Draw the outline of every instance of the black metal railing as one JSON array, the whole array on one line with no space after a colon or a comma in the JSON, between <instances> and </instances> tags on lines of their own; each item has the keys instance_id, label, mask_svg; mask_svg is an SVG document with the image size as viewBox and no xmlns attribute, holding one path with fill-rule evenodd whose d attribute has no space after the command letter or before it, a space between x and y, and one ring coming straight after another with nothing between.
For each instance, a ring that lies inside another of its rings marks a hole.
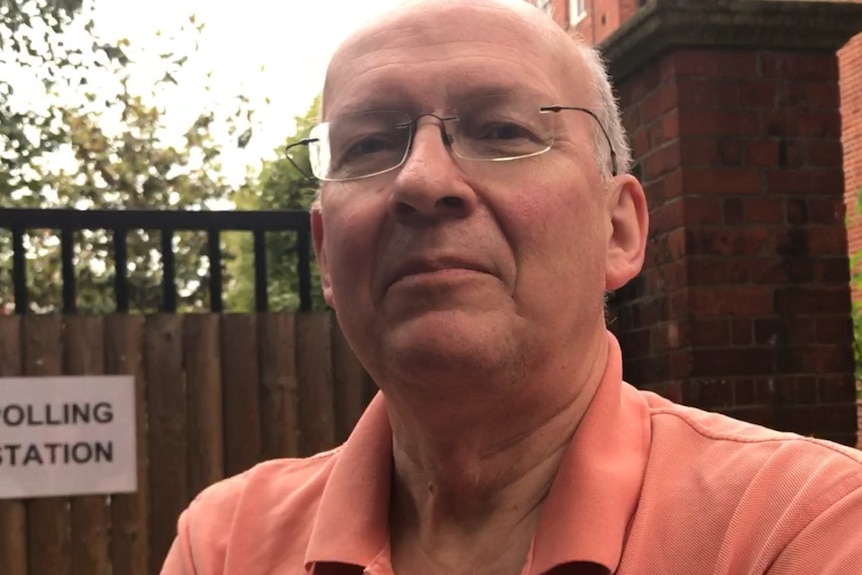
<instances>
[{"instance_id":1,"label":"black metal railing","mask_svg":"<svg viewBox=\"0 0 862 575\"><path fill-rule=\"evenodd\" d=\"M158 230L161 236L162 294L162 311L175 312L177 308L175 257L173 246L174 233L182 231L203 232L207 234L209 265L210 310L214 312L223 312L222 257L220 234L227 231L252 231L254 246L254 296L256 312L268 311L266 233L291 231L297 233L297 267L300 311L311 310L311 278L310 263L311 251L309 214L305 211L203 211L28 209L0 209L0 230L10 230L12 237L13 263L12 271L16 313L24 314L28 307L26 260L24 237L28 230L58 230L61 246L63 312L75 313L77 306L74 260L74 232L102 230L112 232L115 269L114 288L117 312L129 312L129 302L127 233L134 230Z\"/></svg>"}]
</instances>

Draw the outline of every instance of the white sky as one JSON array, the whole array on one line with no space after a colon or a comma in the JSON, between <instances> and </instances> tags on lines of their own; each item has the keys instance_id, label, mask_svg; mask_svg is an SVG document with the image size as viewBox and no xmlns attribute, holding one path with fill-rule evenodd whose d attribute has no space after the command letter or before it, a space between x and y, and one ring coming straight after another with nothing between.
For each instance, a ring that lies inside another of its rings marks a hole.
<instances>
[{"instance_id":1,"label":"white sky","mask_svg":"<svg viewBox=\"0 0 862 575\"><path fill-rule=\"evenodd\" d=\"M180 130L186 128L205 99L214 97L226 103L240 90L252 99L257 123L249 149L233 156L234 164L254 163L262 157L270 157L274 148L293 132L293 118L305 113L322 86L326 65L332 53L344 37L368 19L397 5L399 0L155 0L145 2L126 0L95 0L97 31L103 35L130 38L133 47L146 45L148 49L156 42L156 30L175 30L193 14L205 25L197 57L190 59L187 65L188 77L180 79L181 91L170 96L165 103L166 111L174 116ZM203 91L204 73L212 71L210 95ZM141 58L140 78L146 83L147 63ZM160 47L147 52L155 58ZM265 97L271 99L269 106L264 103Z\"/></svg>"}]
</instances>

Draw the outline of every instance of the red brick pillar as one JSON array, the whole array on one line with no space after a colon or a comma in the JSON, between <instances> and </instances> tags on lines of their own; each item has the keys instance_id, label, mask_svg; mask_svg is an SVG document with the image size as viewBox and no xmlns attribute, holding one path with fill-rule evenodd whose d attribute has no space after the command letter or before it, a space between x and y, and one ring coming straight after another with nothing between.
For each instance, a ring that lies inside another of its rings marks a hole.
<instances>
[{"instance_id":1,"label":"red brick pillar","mask_svg":"<svg viewBox=\"0 0 862 575\"><path fill-rule=\"evenodd\" d=\"M856 429L847 242L844 219L841 131L836 50L862 26L862 5L849 3L743 0L652 0L602 45L617 87L639 170L650 203L651 229L645 272L614 297L615 327L624 349L626 380L679 401L781 429L855 445Z\"/></svg>"}]
</instances>

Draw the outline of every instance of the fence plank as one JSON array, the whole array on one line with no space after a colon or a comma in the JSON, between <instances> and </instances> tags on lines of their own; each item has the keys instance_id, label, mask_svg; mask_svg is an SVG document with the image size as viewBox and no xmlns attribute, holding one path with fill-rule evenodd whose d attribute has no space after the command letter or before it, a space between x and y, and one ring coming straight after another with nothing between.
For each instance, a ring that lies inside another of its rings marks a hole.
<instances>
[{"instance_id":1,"label":"fence plank","mask_svg":"<svg viewBox=\"0 0 862 575\"><path fill-rule=\"evenodd\" d=\"M222 316L221 321L224 437L225 441L225 474L229 476L237 474L251 467L261 459L261 408L259 386L260 376L258 358L258 344L256 315L250 314L228 314Z\"/></svg>"},{"instance_id":2,"label":"fence plank","mask_svg":"<svg viewBox=\"0 0 862 575\"><path fill-rule=\"evenodd\" d=\"M223 446L222 392L220 350L219 316L215 314L191 314L184 316L183 328L184 352L186 372L188 412L189 470L189 495L193 497L202 490L224 476Z\"/></svg>"},{"instance_id":3,"label":"fence plank","mask_svg":"<svg viewBox=\"0 0 862 575\"><path fill-rule=\"evenodd\" d=\"M149 424L150 540L150 574L157 575L176 533L176 521L181 511L188 503L188 452L186 388L182 366L182 316L169 314L160 314L147 317L145 332L145 359Z\"/></svg>"},{"instance_id":4,"label":"fence plank","mask_svg":"<svg viewBox=\"0 0 862 575\"><path fill-rule=\"evenodd\" d=\"M259 340L261 380L261 455L263 460L281 457L294 457L298 455L297 378L295 355L295 326L294 315L290 313L271 313L258 315L260 336Z\"/></svg>"},{"instance_id":5,"label":"fence plank","mask_svg":"<svg viewBox=\"0 0 862 575\"><path fill-rule=\"evenodd\" d=\"M299 400L300 452L304 457L331 448L335 445L332 356L331 314L327 312L297 314L297 364Z\"/></svg>"},{"instance_id":6,"label":"fence plank","mask_svg":"<svg viewBox=\"0 0 862 575\"><path fill-rule=\"evenodd\" d=\"M149 543L148 514L149 497L148 472L148 444L146 408L146 391L143 370L143 322L140 316L121 314L113 314L105 317L104 333L106 345L105 360L107 374L135 375L135 397L137 416L136 426L137 442L137 493L111 496L111 527L110 550L113 574L144 575L149 574Z\"/></svg>"},{"instance_id":7,"label":"fence plank","mask_svg":"<svg viewBox=\"0 0 862 575\"><path fill-rule=\"evenodd\" d=\"M332 337L333 387L335 427L335 441L341 443L346 440L362 413L366 405L365 398L366 373L350 347L332 313Z\"/></svg>"},{"instance_id":8,"label":"fence plank","mask_svg":"<svg viewBox=\"0 0 862 575\"><path fill-rule=\"evenodd\" d=\"M69 499L61 497L31 499L28 504L28 559L30 574L70 575L71 568ZM24 340L24 370L26 375L31 376L61 375L63 365L62 326L62 318L56 315L24 316L23 324Z\"/></svg>"},{"instance_id":9,"label":"fence plank","mask_svg":"<svg viewBox=\"0 0 862 575\"><path fill-rule=\"evenodd\" d=\"M110 528L108 499L107 495L76 497L71 499L71 574L84 573L88 575L110 575L110 569L108 536ZM71 375L104 374L104 352L103 319L97 316L67 316L66 321L64 349L66 360L66 372Z\"/></svg>"},{"instance_id":10,"label":"fence plank","mask_svg":"<svg viewBox=\"0 0 862 575\"><path fill-rule=\"evenodd\" d=\"M4 575L27 575L27 524L26 503L21 500L0 500L0 572ZM23 352L21 340L21 316L0 316L0 377L17 377L23 373Z\"/></svg>"}]
</instances>

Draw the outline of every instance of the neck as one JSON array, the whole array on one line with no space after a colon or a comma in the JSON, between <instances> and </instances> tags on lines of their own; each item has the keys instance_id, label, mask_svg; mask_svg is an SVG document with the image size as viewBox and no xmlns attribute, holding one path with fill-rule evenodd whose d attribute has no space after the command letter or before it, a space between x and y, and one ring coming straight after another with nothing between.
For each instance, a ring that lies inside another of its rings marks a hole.
<instances>
[{"instance_id":1,"label":"neck","mask_svg":"<svg viewBox=\"0 0 862 575\"><path fill-rule=\"evenodd\" d=\"M539 513L571 439L601 381L606 366L607 340L603 337L578 356L592 359L571 369L572 361L549 361L542 372L531 371L530 381L503 382L491 402L485 384L480 398L462 391L472 389L468 381L444 388L462 390L455 399L442 391L430 406L426 394L416 403L404 392L386 396L394 438L394 486L391 512L393 560L399 560L400 550L416 549L441 571L453 573L467 565L493 566L506 562L522 567L539 519Z\"/></svg>"}]
</instances>

